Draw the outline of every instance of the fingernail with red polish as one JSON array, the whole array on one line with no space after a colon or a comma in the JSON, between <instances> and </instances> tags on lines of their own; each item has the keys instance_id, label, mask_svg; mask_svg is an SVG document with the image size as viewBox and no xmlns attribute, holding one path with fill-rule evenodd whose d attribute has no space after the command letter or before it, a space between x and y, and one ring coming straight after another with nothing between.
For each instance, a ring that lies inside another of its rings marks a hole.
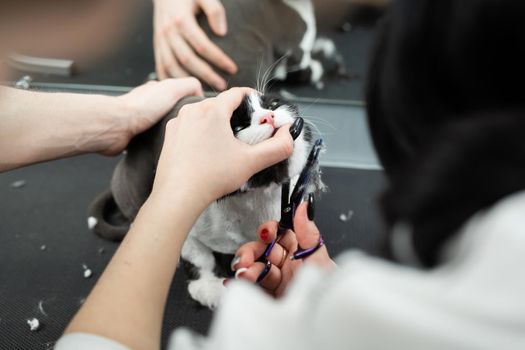
<instances>
[{"instance_id":1,"label":"fingernail with red polish","mask_svg":"<svg viewBox=\"0 0 525 350\"><path fill-rule=\"evenodd\" d=\"M262 241L267 241L269 236L269 231L265 228L264 230L263 228L260 234L260 237Z\"/></svg>"},{"instance_id":2,"label":"fingernail with red polish","mask_svg":"<svg viewBox=\"0 0 525 350\"><path fill-rule=\"evenodd\" d=\"M223 281L223 286L227 286L231 281L231 279L229 278L225 278Z\"/></svg>"}]
</instances>

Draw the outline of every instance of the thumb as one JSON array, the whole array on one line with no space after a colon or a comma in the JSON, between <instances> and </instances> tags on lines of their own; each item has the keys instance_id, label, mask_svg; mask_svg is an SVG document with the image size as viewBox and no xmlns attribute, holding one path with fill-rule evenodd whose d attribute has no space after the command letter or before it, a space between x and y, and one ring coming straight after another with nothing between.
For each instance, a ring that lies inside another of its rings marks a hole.
<instances>
[{"instance_id":1,"label":"thumb","mask_svg":"<svg viewBox=\"0 0 525 350\"><path fill-rule=\"evenodd\" d=\"M226 35L227 31L227 22L226 17L225 10L223 6L219 0L200 0L199 2L201 7L207 18L210 26L214 33L220 36Z\"/></svg>"},{"instance_id":2,"label":"thumb","mask_svg":"<svg viewBox=\"0 0 525 350\"><path fill-rule=\"evenodd\" d=\"M257 172L288 158L293 153L293 140L289 132L290 125L285 125L280 128L274 136L269 139L250 147L250 151L251 155L250 160L254 162L252 165L255 172Z\"/></svg>"},{"instance_id":3,"label":"thumb","mask_svg":"<svg viewBox=\"0 0 525 350\"><path fill-rule=\"evenodd\" d=\"M307 210L308 206L308 202L303 202L297 209L295 214L294 221L294 229L298 243L300 248L305 249L311 248L316 246L319 242L320 232L315 223L308 218Z\"/></svg>"},{"instance_id":4,"label":"thumb","mask_svg":"<svg viewBox=\"0 0 525 350\"><path fill-rule=\"evenodd\" d=\"M198 79L191 77L186 78L170 79L162 80L157 86L161 93L165 93L164 87L170 86L173 95L177 100L185 96L204 96L201 84Z\"/></svg>"}]
</instances>

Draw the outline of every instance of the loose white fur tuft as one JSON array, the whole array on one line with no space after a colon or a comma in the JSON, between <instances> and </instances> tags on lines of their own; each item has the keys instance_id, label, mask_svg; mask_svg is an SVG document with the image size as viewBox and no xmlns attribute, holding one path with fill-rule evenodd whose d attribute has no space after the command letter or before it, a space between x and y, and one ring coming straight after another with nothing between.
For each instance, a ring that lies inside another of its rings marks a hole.
<instances>
[{"instance_id":1,"label":"loose white fur tuft","mask_svg":"<svg viewBox=\"0 0 525 350\"><path fill-rule=\"evenodd\" d=\"M98 222L98 220L96 218L91 216L92 217L88 217L87 222L88 228L91 230L93 230L97 224Z\"/></svg>"}]
</instances>

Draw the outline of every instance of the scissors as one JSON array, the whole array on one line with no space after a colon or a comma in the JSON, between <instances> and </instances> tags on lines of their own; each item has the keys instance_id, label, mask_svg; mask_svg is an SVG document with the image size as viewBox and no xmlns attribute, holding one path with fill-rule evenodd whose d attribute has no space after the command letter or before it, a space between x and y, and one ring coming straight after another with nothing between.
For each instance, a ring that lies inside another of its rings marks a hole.
<instances>
[{"instance_id":1,"label":"scissors","mask_svg":"<svg viewBox=\"0 0 525 350\"><path fill-rule=\"evenodd\" d=\"M269 256L273 248L280 240L288 230L294 230L293 220L295 215L296 210L303 200L305 193L313 180L314 170L317 168L319 155L323 145L323 139L317 139L308 157L305 165L295 185L291 195L290 194L290 181L283 183L281 190L281 218L278 224L278 228L276 237L267 247L264 252L256 261L264 263L265 267L257 279L257 283L260 283L270 271L272 265L269 260ZM319 243L316 247L308 249L300 249L291 256L291 260L303 259L312 254L324 244L324 240L321 236Z\"/></svg>"}]
</instances>

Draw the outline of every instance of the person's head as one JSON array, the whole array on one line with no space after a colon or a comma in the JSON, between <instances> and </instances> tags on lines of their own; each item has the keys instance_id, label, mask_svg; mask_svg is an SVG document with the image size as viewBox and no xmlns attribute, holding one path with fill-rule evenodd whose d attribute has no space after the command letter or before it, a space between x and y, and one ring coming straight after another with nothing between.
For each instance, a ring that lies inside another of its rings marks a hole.
<instances>
[{"instance_id":1,"label":"person's head","mask_svg":"<svg viewBox=\"0 0 525 350\"><path fill-rule=\"evenodd\" d=\"M137 0L1 0L0 5L0 72L2 68L2 62L9 53L14 52L45 57L69 59L92 59L108 51L122 39L133 17L133 10Z\"/></svg>"},{"instance_id":2,"label":"person's head","mask_svg":"<svg viewBox=\"0 0 525 350\"><path fill-rule=\"evenodd\" d=\"M382 23L370 71L367 95L369 125L376 149L390 181L390 186L383 199L383 210L390 224L403 222L412 228L414 247L419 258L427 267L438 263L440 248L472 214L493 204L504 196L525 188L525 91L520 87L525 79L525 2L517 0L394 0L387 16Z\"/></svg>"}]
</instances>

